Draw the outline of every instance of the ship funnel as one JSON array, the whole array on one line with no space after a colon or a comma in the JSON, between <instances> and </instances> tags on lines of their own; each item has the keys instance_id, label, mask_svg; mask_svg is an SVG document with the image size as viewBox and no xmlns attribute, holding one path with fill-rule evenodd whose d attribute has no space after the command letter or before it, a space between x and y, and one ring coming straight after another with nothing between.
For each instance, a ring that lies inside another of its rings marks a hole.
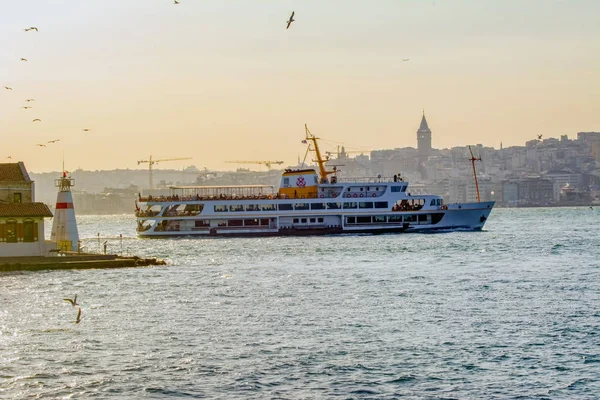
<instances>
[{"instance_id":1,"label":"ship funnel","mask_svg":"<svg viewBox=\"0 0 600 400\"><path fill-rule=\"evenodd\" d=\"M59 188L54 215L51 236L51 241L56 242L58 249L65 251L77 251L79 239L77 225L74 210L71 188L74 184L74 180L67 176L67 172L64 171L61 178L55 180L55 186Z\"/></svg>"}]
</instances>

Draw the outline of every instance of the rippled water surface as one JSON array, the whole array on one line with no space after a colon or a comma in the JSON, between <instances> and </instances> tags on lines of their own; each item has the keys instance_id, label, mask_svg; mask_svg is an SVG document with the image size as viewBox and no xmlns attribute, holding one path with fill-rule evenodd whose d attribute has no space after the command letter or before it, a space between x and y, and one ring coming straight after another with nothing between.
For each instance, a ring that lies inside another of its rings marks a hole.
<instances>
[{"instance_id":1,"label":"rippled water surface","mask_svg":"<svg viewBox=\"0 0 600 400\"><path fill-rule=\"evenodd\" d=\"M96 251L100 242L123 234L123 253L164 258L169 266L134 269L0 273L0 398L128 398L307 399L331 398L374 399L414 398L447 399L519 398L524 399L598 399L600 390L600 210L584 208L494 210L483 232L251 239L136 239L132 216L80 216L79 231L88 250ZM84 321L74 325L77 310L62 299L76 294L83 310ZM109 251L121 252L120 241L109 239Z\"/></svg>"}]
</instances>

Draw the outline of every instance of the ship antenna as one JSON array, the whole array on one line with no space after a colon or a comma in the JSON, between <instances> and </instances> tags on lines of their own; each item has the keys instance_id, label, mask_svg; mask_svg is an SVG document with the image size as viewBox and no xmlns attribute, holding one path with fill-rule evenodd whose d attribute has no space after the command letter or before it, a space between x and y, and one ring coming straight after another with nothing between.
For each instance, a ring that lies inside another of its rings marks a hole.
<instances>
[{"instance_id":1,"label":"ship antenna","mask_svg":"<svg viewBox=\"0 0 600 400\"><path fill-rule=\"evenodd\" d=\"M471 160L474 178L476 188L477 200L479 202L481 202L480 198L480 194L478 185L478 181L476 173L475 165L475 161L482 161L481 157L474 157L474 155L472 151L471 146L469 146L468 145L471 156L470 160Z\"/></svg>"}]
</instances>

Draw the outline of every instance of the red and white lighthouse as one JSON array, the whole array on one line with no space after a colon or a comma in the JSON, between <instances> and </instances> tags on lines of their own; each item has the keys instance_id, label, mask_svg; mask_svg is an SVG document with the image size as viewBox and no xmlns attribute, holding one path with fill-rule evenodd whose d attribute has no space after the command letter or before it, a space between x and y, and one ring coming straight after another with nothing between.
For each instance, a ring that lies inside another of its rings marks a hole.
<instances>
[{"instance_id":1,"label":"red and white lighthouse","mask_svg":"<svg viewBox=\"0 0 600 400\"><path fill-rule=\"evenodd\" d=\"M51 233L51 240L57 244L57 248L64 251L77 251L79 239L77 225L74 210L71 188L74 184L74 180L67 176L65 170L61 178L55 180L55 186L59 188Z\"/></svg>"}]
</instances>

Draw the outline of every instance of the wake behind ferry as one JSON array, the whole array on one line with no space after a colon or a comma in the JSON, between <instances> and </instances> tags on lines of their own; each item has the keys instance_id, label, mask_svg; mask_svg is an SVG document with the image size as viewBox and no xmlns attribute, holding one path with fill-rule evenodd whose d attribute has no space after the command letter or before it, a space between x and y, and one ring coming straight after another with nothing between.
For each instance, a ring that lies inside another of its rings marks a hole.
<instances>
[{"instance_id":1,"label":"wake behind ferry","mask_svg":"<svg viewBox=\"0 0 600 400\"><path fill-rule=\"evenodd\" d=\"M426 231L463 229L468 230L482 230L495 202L457 203L445 204L441 195L412 195L408 190L408 183L398 175L387 177L344 179L337 177L338 169L327 170L318 145L318 139L305 126L306 136L305 141L316 156L318 172L314 169L286 169L282 174L279 189L265 185L207 186L171 186L169 196L140 196L136 204L137 232L139 237L198 236L270 236L363 233L421 232Z\"/></svg>"}]
</instances>

